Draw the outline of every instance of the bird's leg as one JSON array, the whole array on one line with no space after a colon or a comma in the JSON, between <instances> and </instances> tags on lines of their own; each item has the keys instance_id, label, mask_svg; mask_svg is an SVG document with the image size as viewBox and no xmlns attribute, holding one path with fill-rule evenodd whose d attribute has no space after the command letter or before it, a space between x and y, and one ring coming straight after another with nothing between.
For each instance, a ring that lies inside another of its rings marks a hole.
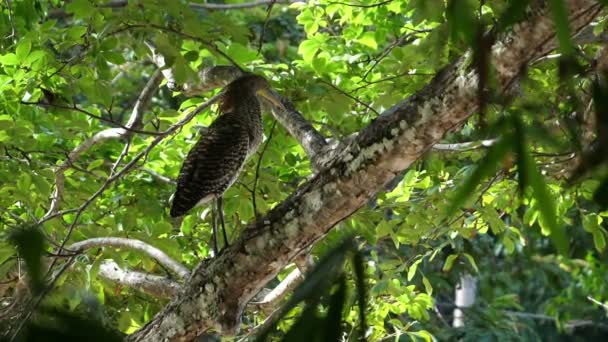
<instances>
[{"instance_id":1,"label":"bird's leg","mask_svg":"<svg viewBox=\"0 0 608 342\"><path fill-rule=\"evenodd\" d=\"M217 199L218 209L220 221L222 228L223 236L224 240L224 244L223 248L229 246L229 243L225 227L224 217L223 206L223 196L219 196Z\"/></svg>"},{"instance_id":2,"label":"bird's leg","mask_svg":"<svg viewBox=\"0 0 608 342\"><path fill-rule=\"evenodd\" d=\"M215 206L217 199L214 199L212 205L212 228L214 257L216 257L217 256L219 252L218 248L217 233L217 229L216 206Z\"/></svg>"}]
</instances>

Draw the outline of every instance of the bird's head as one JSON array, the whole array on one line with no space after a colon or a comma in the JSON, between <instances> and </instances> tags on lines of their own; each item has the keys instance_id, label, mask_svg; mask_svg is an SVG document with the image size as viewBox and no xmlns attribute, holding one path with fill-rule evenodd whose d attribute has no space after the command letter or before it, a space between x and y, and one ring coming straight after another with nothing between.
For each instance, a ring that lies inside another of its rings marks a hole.
<instances>
[{"instance_id":1,"label":"bird's head","mask_svg":"<svg viewBox=\"0 0 608 342\"><path fill-rule=\"evenodd\" d=\"M247 74L235 80L228 85L226 90L227 98L234 99L244 92L252 92L257 96L266 100L278 109L285 110L285 108L281 101L280 97L272 88L269 83L264 77L252 74Z\"/></svg>"}]
</instances>

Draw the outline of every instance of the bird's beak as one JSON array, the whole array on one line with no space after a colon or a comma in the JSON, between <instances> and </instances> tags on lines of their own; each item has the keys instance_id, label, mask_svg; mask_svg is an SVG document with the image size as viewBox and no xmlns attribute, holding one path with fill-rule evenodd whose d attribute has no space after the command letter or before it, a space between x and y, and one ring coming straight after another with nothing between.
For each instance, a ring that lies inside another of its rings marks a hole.
<instances>
[{"instance_id":1,"label":"bird's beak","mask_svg":"<svg viewBox=\"0 0 608 342\"><path fill-rule=\"evenodd\" d=\"M258 95L259 95L270 102L274 107L283 111L287 111L285 107L282 103L279 95L273 90L269 88L263 88L258 91Z\"/></svg>"}]
</instances>

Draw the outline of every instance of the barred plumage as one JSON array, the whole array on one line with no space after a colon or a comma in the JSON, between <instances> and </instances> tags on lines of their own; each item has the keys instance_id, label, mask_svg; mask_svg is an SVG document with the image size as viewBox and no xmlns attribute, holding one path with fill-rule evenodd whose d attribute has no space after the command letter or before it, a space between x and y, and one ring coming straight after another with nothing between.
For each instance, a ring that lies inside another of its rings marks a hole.
<instances>
[{"instance_id":1,"label":"barred plumage","mask_svg":"<svg viewBox=\"0 0 608 342\"><path fill-rule=\"evenodd\" d=\"M234 81L228 85L221 100L220 109L221 114L210 126L207 132L195 145L188 154L183 163L177 183L177 188L173 201L170 213L172 217L182 216L198 204L202 204L214 199L219 199L218 206L221 216L221 196L236 180L248 157L254 154L261 142L263 135L260 104L257 95L262 96L278 106L282 106L279 98L273 94L267 81L263 77L252 75L246 75Z\"/></svg>"}]
</instances>

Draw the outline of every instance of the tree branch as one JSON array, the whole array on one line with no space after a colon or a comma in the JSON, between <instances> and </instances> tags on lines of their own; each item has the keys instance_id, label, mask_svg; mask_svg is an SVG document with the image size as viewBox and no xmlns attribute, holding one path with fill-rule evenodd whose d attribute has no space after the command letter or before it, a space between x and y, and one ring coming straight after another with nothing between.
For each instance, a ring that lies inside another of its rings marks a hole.
<instances>
[{"instance_id":1,"label":"tree branch","mask_svg":"<svg viewBox=\"0 0 608 342\"><path fill-rule=\"evenodd\" d=\"M55 172L55 189L52 195L50 207L40 221L44 221L58 211L64 193L65 177L65 172L83 153L91 148L95 145L107 140L120 139L131 135L130 129L136 129L140 128L145 110L149 104L152 96L162 80L162 74L157 70L152 76L140 94L129 119L126 125L127 129L121 128L112 128L106 129L97 133L91 138L84 141L73 149L68 155L66 159L58 168Z\"/></svg>"},{"instance_id":2,"label":"tree branch","mask_svg":"<svg viewBox=\"0 0 608 342\"><path fill-rule=\"evenodd\" d=\"M486 148L491 146L496 143L496 139L490 139L486 140L474 141L469 142L457 143L450 143L444 144L440 143L433 145L432 149L434 150L448 152L464 152L473 150L481 148Z\"/></svg>"},{"instance_id":3,"label":"tree branch","mask_svg":"<svg viewBox=\"0 0 608 342\"><path fill-rule=\"evenodd\" d=\"M249 304L259 306L262 310L267 311L276 307L278 302L282 299L290 292L301 283L304 278L302 273L297 267L292 271L274 288L268 292L258 301L253 301Z\"/></svg>"},{"instance_id":4,"label":"tree branch","mask_svg":"<svg viewBox=\"0 0 608 342\"><path fill-rule=\"evenodd\" d=\"M109 281L134 288L155 297L166 298L172 298L180 289L180 285L176 282L169 279L168 278L135 271L128 271L124 270L112 260L103 260L100 266L98 274L100 277Z\"/></svg>"},{"instance_id":5,"label":"tree branch","mask_svg":"<svg viewBox=\"0 0 608 342\"><path fill-rule=\"evenodd\" d=\"M77 242L68 247L67 250L73 252L80 252L90 248L103 247L112 247L125 248L139 251L144 253L156 260L162 265L176 273L182 280L189 276L190 271L184 266L170 257L161 250L140 240L116 237L102 237L100 238L93 238Z\"/></svg>"},{"instance_id":6,"label":"tree branch","mask_svg":"<svg viewBox=\"0 0 608 342\"><path fill-rule=\"evenodd\" d=\"M448 132L461 124L478 109L478 77L475 66L470 64L470 52L439 72L429 84L417 93L387 110L360 133L356 139L343 149L327 167L319 172L263 217L247 226L239 238L210 262L197 266L188 282L173 301L157 314L151 322L128 338L132 341L190 340L212 327L218 329L224 334L235 334L240 325L242 310L255 294L287 264L308 247L325 236L330 229L356 211L385 184L412 164ZM508 92L531 60L556 47L553 18L546 1L535 1L528 13L527 20L514 25L510 33L502 35L492 47L491 55L496 72L495 79L499 91ZM576 32L597 16L601 8L597 2L590 0L567 0L567 5L571 28Z\"/></svg>"}]
</instances>

